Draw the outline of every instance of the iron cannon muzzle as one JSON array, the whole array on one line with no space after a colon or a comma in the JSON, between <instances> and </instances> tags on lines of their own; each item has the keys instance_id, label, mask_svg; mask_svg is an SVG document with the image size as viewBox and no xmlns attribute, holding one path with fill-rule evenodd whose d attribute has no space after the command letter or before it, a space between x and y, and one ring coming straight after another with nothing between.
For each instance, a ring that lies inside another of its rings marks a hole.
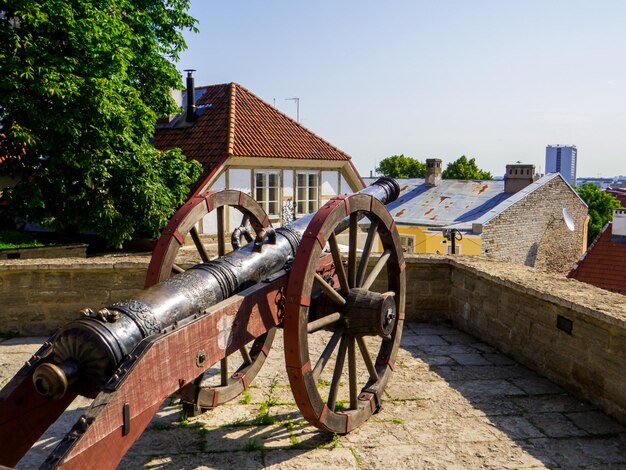
<instances>
[{"instance_id":1,"label":"iron cannon muzzle","mask_svg":"<svg viewBox=\"0 0 626 470\"><path fill-rule=\"evenodd\" d=\"M58 365L51 363L45 363L38 366L35 370L32 377L35 390L41 395L47 398L55 400L61 399L66 393L71 383L75 381L78 375L79 366L77 362L70 360Z\"/></svg>"}]
</instances>

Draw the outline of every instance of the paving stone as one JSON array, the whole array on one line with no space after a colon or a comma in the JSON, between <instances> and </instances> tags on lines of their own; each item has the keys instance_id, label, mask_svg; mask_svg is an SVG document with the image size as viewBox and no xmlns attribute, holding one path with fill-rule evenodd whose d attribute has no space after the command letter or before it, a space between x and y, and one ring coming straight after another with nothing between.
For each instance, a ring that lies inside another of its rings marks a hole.
<instances>
[{"instance_id":1,"label":"paving stone","mask_svg":"<svg viewBox=\"0 0 626 470\"><path fill-rule=\"evenodd\" d=\"M482 356L492 364L497 365L512 365L516 364L514 360L503 354L493 353L487 353Z\"/></svg>"},{"instance_id":2,"label":"paving stone","mask_svg":"<svg viewBox=\"0 0 626 470\"><path fill-rule=\"evenodd\" d=\"M488 346L446 324L409 324L405 341L415 344L401 347L394 372L386 390L382 409L360 428L345 436L337 436L318 430L303 419L294 403L284 365L280 332L263 369L248 392L250 402L244 405L237 399L191 420L186 428L178 425L180 406L168 399L118 467L126 469L204 468L208 469L311 468L329 469L340 468L378 469L383 468L440 469L495 468L626 468L626 428L600 412L595 406L584 403ZM80 399L50 429L18 465L18 470L38 467L89 404L90 400ZM6 383L44 339L21 338L0 343L0 383ZM271 398L281 403L271 407L269 413L277 421L270 425L257 425L260 405ZM481 365L469 365L476 356L482 358ZM366 377L364 368L359 365L359 377ZM323 345L322 337L312 348ZM269 388L273 383L275 388L269 397Z\"/></svg>"},{"instance_id":3,"label":"paving stone","mask_svg":"<svg viewBox=\"0 0 626 470\"><path fill-rule=\"evenodd\" d=\"M525 392L506 380L469 380L471 381L456 382L451 385L463 395L471 399L473 397L496 396L525 395Z\"/></svg>"},{"instance_id":4,"label":"paving stone","mask_svg":"<svg viewBox=\"0 0 626 470\"><path fill-rule=\"evenodd\" d=\"M510 378L509 381L530 395L562 394L563 390L562 388L550 381L542 377L534 376L535 377L523 378Z\"/></svg>"},{"instance_id":5,"label":"paving stone","mask_svg":"<svg viewBox=\"0 0 626 470\"><path fill-rule=\"evenodd\" d=\"M448 381L454 382L458 381L473 380L502 379L507 379L519 377L537 377L532 372L525 368L517 365L509 366L495 366L491 365L485 366L481 366L459 365L458 363L452 366L433 366L432 370Z\"/></svg>"},{"instance_id":6,"label":"paving stone","mask_svg":"<svg viewBox=\"0 0 626 470\"><path fill-rule=\"evenodd\" d=\"M546 436L557 438L582 436L586 434L586 432L578 427L561 413L540 413L527 416L528 420Z\"/></svg>"},{"instance_id":7,"label":"paving stone","mask_svg":"<svg viewBox=\"0 0 626 470\"><path fill-rule=\"evenodd\" d=\"M597 407L566 394L558 395L532 396L509 397L510 402L522 408L526 413L565 412L575 412L596 410Z\"/></svg>"},{"instance_id":8,"label":"paving stone","mask_svg":"<svg viewBox=\"0 0 626 470\"><path fill-rule=\"evenodd\" d=\"M465 345L446 344L444 345L423 345L419 346L419 349L427 354L432 355L440 355L463 354L471 354L476 352L472 347Z\"/></svg>"},{"instance_id":9,"label":"paving stone","mask_svg":"<svg viewBox=\"0 0 626 470\"><path fill-rule=\"evenodd\" d=\"M281 450L264 454L265 469L275 470L300 468L310 470L347 469L358 469L359 467L357 460L350 449L340 448L335 448L331 449L317 449L305 451L299 450Z\"/></svg>"},{"instance_id":10,"label":"paving stone","mask_svg":"<svg viewBox=\"0 0 626 470\"><path fill-rule=\"evenodd\" d=\"M127 455L120 463L118 468L132 470L147 469L145 470L178 469L217 470L231 469L244 470L257 470L264 467L263 460L263 456L261 451L248 451L244 452L204 453L199 455L187 454L182 455L160 456L153 455L149 456L143 456Z\"/></svg>"},{"instance_id":11,"label":"paving stone","mask_svg":"<svg viewBox=\"0 0 626 470\"><path fill-rule=\"evenodd\" d=\"M446 334L440 335L447 343L457 345L472 345L476 343L481 343L476 338L470 335L456 331L451 334Z\"/></svg>"},{"instance_id":12,"label":"paving stone","mask_svg":"<svg viewBox=\"0 0 626 470\"><path fill-rule=\"evenodd\" d=\"M585 411L587 412L571 413L567 413L566 416L579 427L583 429L589 434L602 435L620 433L626 432L626 428L622 425L602 412L596 411Z\"/></svg>"},{"instance_id":13,"label":"paving stone","mask_svg":"<svg viewBox=\"0 0 626 470\"><path fill-rule=\"evenodd\" d=\"M442 337L435 335L403 335L401 342L401 346L419 346L417 347L426 346L449 346L449 343L445 341Z\"/></svg>"},{"instance_id":14,"label":"paving stone","mask_svg":"<svg viewBox=\"0 0 626 470\"><path fill-rule=\"evenodd\" d=\"M521 416L490 416L490 421L495 428L497 428L498 432L506 434L510 438L514 440L521 439L544 437L544 434L526 418Z\"/></svg>"},{"instance_id":15,"label":"paving stone","mask_svg":"<svg viewBox=\"0 0 626 470\"><path fill-rule=\"evenodd\" d=\"M529 439L527 443L529 452L543 452L563 468L622 468L626 461L626 447L623 442L616 439L595 439L587 437L577 437L579 438L556 439Z\"/></svg>"},{"instance_id":16,"label":"paving stone","mask_svg":"<svg viewBox=\"0 0 626 470\"><path fill-rule=\"evenodd\" d=\"M482 355L474 353L468 354L453 354L449 355L460 365L473 366L477 366L490 365L492 364L482 357Z\"/></svg>"},{"instance_id":17,"label":"paving stone","mask_svg":"<svg viewBox=\"0 0 626 470\"><path fill-rule=\"evenodd\" d=\"M422 323L408 322L405 323L407 330L416 334L423 335L440 335L457 333L460 331L445 323Z\"/></svg>"}]
</instances>

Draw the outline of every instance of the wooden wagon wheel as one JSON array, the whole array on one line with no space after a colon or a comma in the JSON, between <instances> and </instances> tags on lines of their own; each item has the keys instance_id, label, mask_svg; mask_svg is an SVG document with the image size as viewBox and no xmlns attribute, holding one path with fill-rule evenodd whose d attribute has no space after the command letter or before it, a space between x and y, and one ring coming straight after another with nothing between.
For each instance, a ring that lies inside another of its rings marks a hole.
<instances>
[{"instance_id":1,"label":"wooden wagon wheel","mask_svg":"<svg viewBox=\"0 0 626 470\"><path fill-rule=\"evenodd\" d=\"M233 190L208 191L193 197L178 210L167 225L157 243L150 261L145 286L149 287L185 270L174 262L180 248L189 234L198 253L200 262L209 262L210 258L196 227L197 223L212 211L216 211L217 221L217 244L218 256L224 256L226 252L225 227L225 207L234 207L243 213L240 227L246 227L249 223L257 234L271 226L268 216L258 203L245 193ZM220 361L219 377L212 378L209 373L203 374L181 391L184 411L189 415L194 416L202 412L233 399L245 390L254 379L264 363L273 342L276 329L272 328L266 333L240 349L238 353L234 353ZM241 364L230 374L229 363L236 364L234 360L237 354L241 355Z\"/></svg>"},{"instance_id":2,"label":"wooden wagon wheel","mask_svg":"<svg viewBox=\"0 0 626 470\"><path fill-rule=\"evenodd\" d=\"M382 203L368 195L357 194L334 198L318 211L304 233L293 264L286 293L284 328L285 357L288 375L295 399L304 417L317 427L332 432L344 434L359 426L380 409L383 392L392 372L400 341L404 320L405 298L405 268L399 236L392 217ZM336 270L333 276L319 274L320 260L328 241ZM343 266L337 235L348 229L348 250L347 269ZM362 253L357 251L359 221L371 223ZM377 234L382 244L383 252L374 263L369 263ZM379 276L385 267L387 276L386 286L380 293L372 290L373 284L381 285L385 276ZM347 383L341 380L347 355L348 361ZM329 374L333 356L337 356L329 380L323 380L324 375ZM347 397L344 406L340 396Z\"/></svg>"}]
</instances>

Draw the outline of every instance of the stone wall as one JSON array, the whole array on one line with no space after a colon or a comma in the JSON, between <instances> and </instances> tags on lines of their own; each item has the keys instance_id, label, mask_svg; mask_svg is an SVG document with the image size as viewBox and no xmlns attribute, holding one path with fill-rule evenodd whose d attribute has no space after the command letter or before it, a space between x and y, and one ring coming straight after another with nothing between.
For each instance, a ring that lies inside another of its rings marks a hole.
<instances>
[{"instance_id":1,"label":"stone wall","mask_svg":"<svg viewBox=\"0 0 626 470\"><path fill-rule=\"evenodd\" d=\"M130 297L143 287L148 262L148 258L109 258L84 259L72 258L48 260L17 260L0 262L0 332L16 332L22 335L49 335L60 326L77 317L80 309L88 307L96 310L115 301Z\"/></svg>"},{"instance_id":2,"label":"stone wall","mask_svg":"<svg viewBox=\"0 0 626 470\"><path fill-rule=\"evenodd\" d=\"M409 320L430 321L447 321L485 341L581 397L599 405L608 413L626 423L626 303L623 296L569 279L511 263L480 257L446 257L433 255L407 256L407 316ZM142 288L148 258L103 258L82 260L0 261L0 332L15 331L23 335L48 335L61 325L76 317L78 310L85 307L97 308L132 295ZM385 291L384 279L373 287Z\"/></svg>"},{"instance_id":3,"label":"stone wall","mask_svg":"<svg viewBox=\"0 0 626 470\"><path fill-rule=\"evenodd\" d=\"M586 245L587 209L583 202L561 178L557 176L504 211L484 226L482 238L483 253L517 263L557 272L568 273L581 256ZM562 208L567 208L573 216L576 228L574 232L569 231L563 221Z\"/></svg>"},{"instance_id":4,"label":"stone wall","mask_svg":"<svg viewBox=\"0 0 626 470\"><path fill-rule=\"evenodd\" d=\"M623 296L599 289L589 285L522 267L517 268L508 263L458 258L452 261L449 318L455 326L476 336L557 383L576 395L598 405L621 421L626 423L626 303Z\"/></svg>"}]
</instances>

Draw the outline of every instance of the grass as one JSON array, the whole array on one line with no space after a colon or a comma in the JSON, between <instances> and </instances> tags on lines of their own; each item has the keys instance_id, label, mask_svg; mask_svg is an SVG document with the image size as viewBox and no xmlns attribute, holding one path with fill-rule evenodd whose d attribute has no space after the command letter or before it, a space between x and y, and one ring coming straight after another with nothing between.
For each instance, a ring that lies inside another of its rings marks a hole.
<instances>
[{"instance_id":1,"label":"grass","mask_svg":"<svg viewBox=\"0 0 626 470\"><path fill-rule=\"evenodd\" d=\"M346 409L346 405L345 407L346 401L342 400L337 400L336 404L335 405L335 410L333 411L338 412L345 411Z\"/></svg>"},{"instance_id":2,"label":"grass","mask_svg":"<svg viewBox=\"0 0 626 470\"><path fill-rule=\"evenodd\" d=\"M262 446L256 438L248 438L244 446L244 450L249 452L254 451L261 450Z\"/></svg>"},{"instance_id":3,"label":"grass","mask_svg":"<svg viewBox=\"0 0 626 470\"><path fill-rule=\"evenodd\" d=\"M239 401L240 404L249 404L251 401L251 396L249 390L245 389L241 396L241 397Z\"/></svg>"},{"instance_id":4,"label":"grass","mask_svg":"<svg viewBox=\"0 0 626 470\"><path fill-rule=\"evenodd\" d=\"M4 229L0 229L0 249L30 248L44 246L43 244L38 241L30 234L18 231L19 230Z\"/></svg>"},{"instance_id":5,"label":"grass","mask_svg":"<svg viewBox=\"0 0 626 470\"><path fill-rule=\"evenodd\" d=\"M259 408L259 414L256 420L258 424L265 425L271 425L275 423L275 419L270 413L270 409L278 404L278 399L275 392L278 386L277 377L275 376L269 386L264 396L264 400L260 403Z\"/></svg>"}]
</instances>

